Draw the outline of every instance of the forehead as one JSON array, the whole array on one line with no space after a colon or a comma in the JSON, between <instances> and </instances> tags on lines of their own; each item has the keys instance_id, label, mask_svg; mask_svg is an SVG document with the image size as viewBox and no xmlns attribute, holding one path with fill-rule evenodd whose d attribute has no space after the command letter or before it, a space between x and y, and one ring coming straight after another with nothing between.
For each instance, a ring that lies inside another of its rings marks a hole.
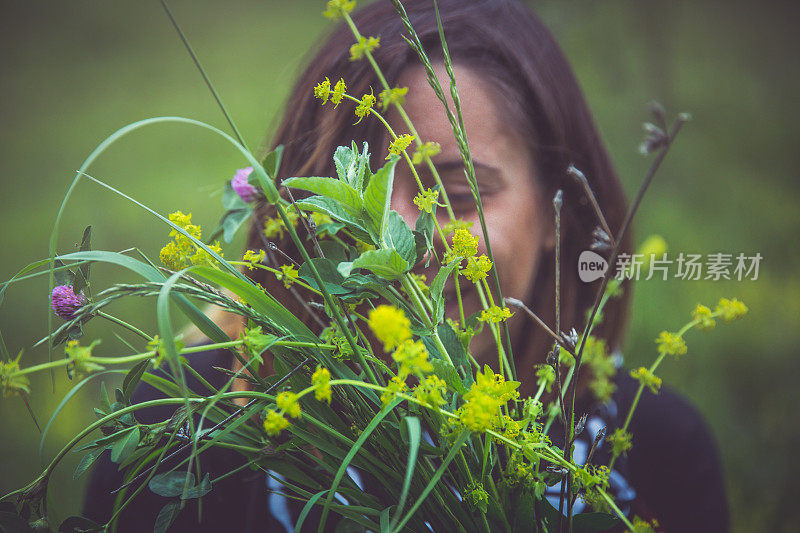
<instances>
[{"instance_id":1,"label":"forehead","mask_svg":"<svg viewBox=\"0 0 800 533\"><path fill-rule=\"evenodd\" d=\"M504 106L498 104L498 99L503 97L501 92L487 79L471 67L455 64L454 72L462 108L464 123L473 159L502 168L511 158L523 164L534 173L533 158L529 146L511 123ZM397 86L409 88L404 107L422 142L438 142L442 149L439 161L460 159L460 154L444 107L429 85L424 68L420 66L412 66L400 75ZM451 110L455 114L453 101L450 91L450 80L443 64L437 61L433 67ZM397 134L406 133L408 128L393 108L390 114L390 121Z\"/></svg>"},{"instance_id":2,"label":"forehead","mask_svg":"<svg viewBox=\"0 0 800 533\"><path fill-rule=\"evenodd\" d=\"M441 144L443 156L452 150L458 151L444 107L429 85L423 66L415 66L405 70L401 75L397 85L409 87L404 107L423 141L433 141ZM505 135L501 127L502 120L497 106L494 101L490 83L482 79L479 74L469 67L454 65L454 69L463 116L471 147L488 144L485 141ZM433 64L434 70L448 102L451 111L455 112L453 101L449 91L450 81L443 64L438 62ZM402 129L406 128L402 121L394 121Z\"/></svg>"}]
</instances>

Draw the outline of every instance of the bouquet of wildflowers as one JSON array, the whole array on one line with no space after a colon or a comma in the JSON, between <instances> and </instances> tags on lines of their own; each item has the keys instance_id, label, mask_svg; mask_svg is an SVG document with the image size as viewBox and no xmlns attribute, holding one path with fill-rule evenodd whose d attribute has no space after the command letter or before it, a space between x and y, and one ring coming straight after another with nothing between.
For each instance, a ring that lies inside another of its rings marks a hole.
<instances>
[{"instance_id":1,"label":"bouquet of wildflowers","mask_svg":"<svg viewBox=\"0 0 800 533\"><path fill-rule=\"evenodd\" d=\"M620 526L645 532L653 525L627 518L608 491L610 467L633 445L628 426L643 390L657 394L662 383L656 372L664 358L686 353L686 332L739 318L748 310L739 300L721 299L714 309L699 304L683 328L659 334L655 362L630 373L641 384L624 425L609 435L599 431L585 463L574 462L571 451L586 422L575 409L576 382L583 367L591 369L593 391L606 391L615 370L604 342L592 335L606 303L620 292L620 279L604 276L595 304L582 331L563 332L545 323L520 301L502 297L491 251L477 255L479 235L455 218L432 159L439 147L409 134L396 135L375 105L403 107L405 89L384 86L379 94L349 95L346 81L325 79L313 91L321 106L354 102L356 120L378 120L388 128L392 139L386 163L379 169L369 168L369 145L340 146L333 154L336 176L281 178L282 147L257 160L240 141L202 122L172 117L148 119L120 129L91 154L74 180L89 179L119 194L124 194L85 173L89 165L111 144L139 127L175 120L211 130L238 149L247 163L224 187L221 225L206 240L190 215L179 211L165 217L136 202L169 226L169 239L156 261L138 252L91 251L91 229L85 230L79 252L57 254L28 266L2 285L0 294L33 270L50 276L52 310L62 321L44 340L51 350L51 362L26 367L3 348L0 381L4 397L30 394L28 374L64 366L77 383L70 396L96 375L120 366L125 379L111 398L103 386L96 421L69 441L34 482L2 498L4 522L47 526L46 490L51 473L68 453L84 453L75 475L80 477L106 449L125 472L125 483L110 523L100 525L79 516L66 519L59 531L106 530L137 493L146 489L168 498L155 527L165 531L187 500L204 498L221 478L213 479L200 470L196 458L214 446L241 453L243 466L279 478L286 495L306 502L295 529L324 529L333 514L347 531L599 531ZM536 371L537 392L522 399L505 322L515 311L528 316L552 336L552 351ZM240 362L223 387L199 394L186 387L193 354L213 349L228 349ZM263 200L275 209L264 228L265 250L247 250L240 262L223 258L217 238L229 240ZM141 338L128 355L99 355L98 340L85 342L81 325L99 317L113 322ZM154 298L159 331L150 334L103 310L112 301L133 296ZM456 110L448 112L477 211L483 222L481 199L460 114L458 93L443 33L441 38ZM414 202L420 211L412 229L390 205L396 165L407 165L420 187ZM272 294L243 274L249 269L266 270L303 301L323 327L315 331L284 305L285 295ZM445 284L454 281L459 302L462 284L474 284L485 305L478 313L455 320L445 318ZM643 193L685 117L670 128L658 108L644 148L659 155L641 189ZM366 58L380 72L371 54L380 40L360 35L350 16L354 1L331 0L324 14L345 18L354 33L353 59ZM90 266L106 263L128 268L142 279L94 292L89 280ZM209 303L242 317L247 325L240 338L231 339L198 308ZM470 339L484 328L490 332L497 350L497 366L479 365L470 350ZM597 247L616 257L619 242L638 205L639 195L620 231L613 235L598 209ZM409 45L418 53L436 95L447 105L443 90L399 1L395 5L407 28ZM186 346L169 316L176 306L210 342ZM151 425L137 422L137 410L163 405L175 406L174 416ZM160 390L165 398L131 404L133 390L142 381ZM269 239L288 234L302 260L297 263ZM373 486L363 491L346 472L351 467L374 474ZM422 163L430 168L438 185L424 188L415 168ZM591 457L600 446L611 446L611 464L595 465ZM436 265L437 273L430 282L411 270L421 263ZM548 487L563 485L557 509L544 495ZM265 378L258 371L268 353L275 373ZM551 439L550 428L557 421L566 429L561 439ZM450 223L440 227L436 208L449 209ZM572 514L577 497L595 512ZM312 508L322 509L316 524L306 522ZM562 198L554 198L556 232ZM656 239L644 244L651 253L663 245ZM237 379L247 381L250 390L233 390ZM444 244L443 254L432 245L437 238ZM287 190L303 191L297 202Z\"/></svg>"}]
</instances>

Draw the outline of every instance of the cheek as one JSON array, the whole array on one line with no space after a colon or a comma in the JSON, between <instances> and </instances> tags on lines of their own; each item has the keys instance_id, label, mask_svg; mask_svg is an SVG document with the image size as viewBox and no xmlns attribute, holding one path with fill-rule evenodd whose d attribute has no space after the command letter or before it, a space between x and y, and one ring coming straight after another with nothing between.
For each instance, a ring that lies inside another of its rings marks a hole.
<instances>
[{"instance_id":1,"label":"cheek","mask_svg":"<svg viewBox=\"0 0 800 533\"><path fill-rule=\"evenodd\" d=\"M497 204L502 207L494 208L486 216L493 253L500 277L504 295L522 299L527 297L536 274L537 262L543 244L541 226L534 202L520 201L529 196L524 194L516 195L511 194L503 202Z\"/></svg>"}]
</instances>

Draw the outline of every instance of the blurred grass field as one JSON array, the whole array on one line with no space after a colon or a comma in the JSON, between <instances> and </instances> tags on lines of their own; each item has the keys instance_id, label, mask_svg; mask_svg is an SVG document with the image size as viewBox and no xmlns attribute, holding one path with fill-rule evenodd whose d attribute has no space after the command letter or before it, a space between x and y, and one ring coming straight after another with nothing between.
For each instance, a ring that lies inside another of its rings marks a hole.
<instances>
[{"instance_id":1,"label":"blurred grass field","mask_svg":"<svg viewBox=\"0 0 800 533\"><path fill-rule=\"evenodd\" d=\"M660 330L682 326L696 302L713 303L721 296L739 297L751 308L742 322L720 326L708 335L691 333L688 356L662 366L664 381L690 398L711 424L722 451L735 531L787 531L800 517L794 498L800 463L792 458L800 443L793 406L800 402L800 363L795 355L800 304L800 255L795 244L800 230L797 114L800 73L796 69L796 9L778 4L661 2L644 3L547 0L533 5L560 41L575 70L628 193L633 195L650 161L636 152L649 99L661 100L672 114L684 110L692 114L643 204L635 226L637 242L654 232L665 237L672 253L759 253L763 256L758 281L642 281L636 286L634 312L625 349L628 366L650 363L655 354L653 340ZM0 280L7 280L23 265L46 256L50 231L60 202L83 159L105 137L130 122L162 114L197 118L227 130L226 124L157 2L1 2L0 135ZM174 0L171 5L251 149L258 148L275 125L292 82L310 48L329 26L320 15L324 2L222 2ZM243 161L231 148L206 132L180 125L161 125L137 132L111 148L89 172L164 214L181 208L210 231L221 213L220 198L213 194ZM135 245L153 258L166 240L166 227L140 209L86 181L79 185L66 211L59 242L60 251L70 251L90 223L95 249L119 250ZM73 434L92 420L97 383L81 392L55 420L39 459L39 434L19 398L0 400L2 474L0 493L25 485ZM46 276L10 288L0 308L0 329L12 354L25 348L24 367L47 360L46 350L29 348L46 333L48 305ZM50 491L54 524L80 509L82 481L70 481L77 455L56 472ZM71 385L62 371L55 374L55 392L46 373L32 379L32 407L43 425ZM115 304L111 311L153 332L152 300ZM106 325L95 320L87 326L87 339L102 337L103 356L124 349ZM100 265L92 275L96 289L131 275ZM235 257L242 245L238 240L224 250Z\"/></svg>"}]
</instances>

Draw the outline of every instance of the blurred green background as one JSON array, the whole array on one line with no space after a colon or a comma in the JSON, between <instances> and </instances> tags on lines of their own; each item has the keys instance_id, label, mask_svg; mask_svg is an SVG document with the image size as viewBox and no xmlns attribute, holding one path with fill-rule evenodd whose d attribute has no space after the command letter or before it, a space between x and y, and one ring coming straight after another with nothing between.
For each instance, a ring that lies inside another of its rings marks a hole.
<instances>
[{"instance_id":1,"label":"blurred green background","mask_svg":"<svg viewBox=\"0 0 800 533\"><path fill-rule=\"evenodd\" d=\"M743 2L558 2L551 0L533 4L563 47L574 68L627 190L633 195L650 161L636 152L649 99L659 99L670 112L687 111L693 114L644 202L636 223L637 242L653 232L665 236L672 253L760 253L763 257L758 281L643 281L636 286L633 318L625 351L629 366L652 362L657 332L682 326L694 304L733 295L744 300L752 311L743 321L688 338L689 356L662 366L664 380L690 398L711 424L722 452L735 531L787 531L800 517L795 500L800 461L793 458L800 444L793 406L798 405L800 363L795 355L800 301L798 238L798 133L797 10L788 4ZM46 256L50 231L60 202L84 157L111 132L132 121L159 115L187 116L227 128L204 85L157 2L83 2L3 2L0 17L0 118L3 126L0 136L0 280L7 280L23 265ZM276 124L290 86L308 50L329 25L320 15L324 1L219 2L175 0L171 5L249 145L256 149ZM175 124L140 131L110 149L89 172L163 213L188 210L209 232L222 212L216 191L244 161L210 133ZM72 250L86 224L94 227L94 248L118 251L134 244L154 258L166 239L167 229L142 210L88 182L80 184L66 210L59 245L61 252ZM54 422L40 458L37 451L40 436L19 398L0 399L1 493L25 485L73 434L94 419L91 410L98 389L95 383L72 400ZM24 349L23 366L46 361L47 352L30 346L47 332L47 279L38 278L10 288L0 309L0 328L11 353ZM54 524L80 509L82 482L70 481L77 454L54 475L50 495ZM44 425L71 384L63 372L55 372L55 392L46 373L32 380L31 406ZM117 303L109 310L153 332L152 301ZM87 326L87 339L103 337L98 353L109 356L122 348L107 325L95 320ZM129 275L119 270L98 265L92 276L96 290ZM225 249L231 257L240 250L240 240Z\"/></svg>"}]
</instances>

